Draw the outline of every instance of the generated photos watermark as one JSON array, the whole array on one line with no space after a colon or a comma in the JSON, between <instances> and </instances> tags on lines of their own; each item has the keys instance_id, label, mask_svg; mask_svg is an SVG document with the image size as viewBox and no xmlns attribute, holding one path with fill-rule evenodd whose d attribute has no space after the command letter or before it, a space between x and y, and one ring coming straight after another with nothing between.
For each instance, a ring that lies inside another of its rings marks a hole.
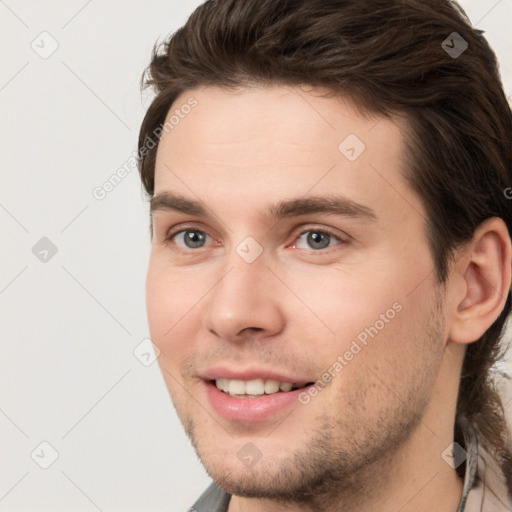
<instances>
[{"instance_id":1,"label":"generated photos watermark","mask_svg":"<svg viewBox=\"0 0 512 512\"><path fill-rule=\"evenodd\" d=\"M187 101L178 108L175 109L173 114L169 117L165 123L153 131L151 136L147 136L142 147L138 151L132 151L131 156L102 184L96 187L92 190L92 194L95 199L101 201L105 199L132 171L138 168L139 156L142 160L148 155L150 150L156 148L163 133L168 133L178 126L185 117L192 112L193 108L197 107L198 103L197 98L191 97Z\"/></svg>"},{"instance_id":2,"label":"generated photos watermark","mask_svg":"<svg viewBox=\"0 0 512 512\"><path fill-rule=\"evenodd\" d=\"M386 312L380 315L373 325L362 330L357 336L357 340L352 340L349 349L345 351L343 355L338 355L337 359L315 383L299 394L298 399L300 403L305 405L310 403L312 399L346 367L367 345L370 340L375 338L396 315L402 311L403 307L399 302L395 302Z\"/></svg>"}]
</instances>

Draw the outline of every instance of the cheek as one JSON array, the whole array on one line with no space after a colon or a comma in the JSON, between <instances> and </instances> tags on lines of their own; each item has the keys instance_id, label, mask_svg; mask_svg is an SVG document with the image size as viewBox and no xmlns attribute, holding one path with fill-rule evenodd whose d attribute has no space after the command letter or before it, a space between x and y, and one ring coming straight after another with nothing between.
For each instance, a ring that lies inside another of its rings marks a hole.
<instances>
[{"instance_id":1,"label":"cheek","mask_svg":"<svg viewBox=\"0 0 512 512\"><path fill-rule=\"evenodd\" d=\"M161 273L155 271L154 265L150 264L146 280L146 305L149 327L153 341L158 343L164 336L166 331L172 326L168 311L172 311L172 303L171 294L167 293L168 287Z\"/></svg>"},{"instance_id":2,"label":"cheek","mask_svg":"<svg viewBox=\"0 0 512 512\"><path fill-rule=\"evenodd\" d=\"M180 272L166 267L158 256L152 257L149 264L146 280L146 304L148 320L151 333L155 340L168 340L179 323L181 328L187 323L181 321L194 314L194 306L204 292L203 287L199 281L188 276L182 276Z\"/></svg>"},{"instance_id":3,"label":"cheek","mask_svg":"<svg viewBox=\"0 0 512 512\"><path fill-rule=\"evenodd\" d=\"M297 308L302 308L297 325L303 333L309 333L308 338L315 341L314 357L324 369L344 376L336 381L355 378L359 372L366 372L365 365L379 369L379 374L388 375L391 381L403 371L409 372L413 366L419 366L421 357L436 358L439 352L428 338L429 324L432 320L429 313L432 302L432 283L427 279L422 287L413 288L418 284L415 275L409 268L409 275L399 265L388 262L383 268L358 274L350 271L325 272L324 276L314 273L303 273L300 280L290 281L291 287L308 307L307 312L299 302ZM431 352L424 352L429 345Z\"/></svg>"},{"instance_id":4,"label":"cheek","mask_svg":"<svg viewBox=\"0 0 512 512\"><path fill-rule=\"evenodd\" d=\"M290 277L290 287L301 301L291 296L289 300L296 304L295 319L307 331L315 331L319 337L325 337L340 344L334 348L339 349L361 334L360 338L364 340L366 329L372 329L377 322L377 330L381 331L400 316L402 298L396 286L390 286L389 270L387 283L380 277L378 272L357 273L351 269L345 270L335 270L331 269L318 269L310 274L305 272L300 274L300 279Z\"/></svg>"},{"instance_id":5,"label":"cheek","mask_svg":"<svg viewBox=\"0 0 512 512\"><path fill-rule=\"evenodd\" d=\"M182 312L184 299L183 294L177 291L175 284L169 277L168 273L162 272L155 268L155 265L150 263L146 281L146 304L149 329L152 341L160 350L158 361L164 378L170 392L175 386L175 378L179 377L178 369L182 363L181 359L186 356L182 346L177 348L176 335L177 330L182 327L179 322L184 313Z\"/></svg>"}]
</instances>

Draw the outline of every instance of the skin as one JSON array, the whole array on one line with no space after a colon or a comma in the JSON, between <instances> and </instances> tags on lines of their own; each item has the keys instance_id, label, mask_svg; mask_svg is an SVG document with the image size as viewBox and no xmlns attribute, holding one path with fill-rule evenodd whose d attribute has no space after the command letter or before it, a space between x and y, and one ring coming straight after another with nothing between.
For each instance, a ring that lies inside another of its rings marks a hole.
<instances>
[{"instance_id":1,"label":"skin","mask_svg":"<svg viewBox=\"0 0 512 512\"><path fill-rule=\"evenodd\" d=\"M233 494L228 512L327 511L455 511L461 498L462 482L440 455L452 441L458 383L466 345L478 339L502 311L510 282L511 248L507 230L501 219L490 219L480 226L471 242L457 253L445 286L437 283L425 232L425 209L402 175L404 120L362 116L348 98L323 97L310 89L275 86L233 90L205 87L182 93L170 112L193 96L198 106L160 140L156 162L155 195L168 191L202 202L210 215L204 218L169 210L154 210L152 247L147 277L147 311L152 340L160 350L159 364L177 412L208 473L225 490ZM221 364L234 369L270 368L312 381L320 378L363 332L398 302L402 308L308 404L293 403L263 422L230 421L217 414L206 396L201 376L208 367ZM377 221L319 213L275 220L261 214L266 206L286 199L328 195L337 192L374 210ZM367 148L355 161L349 161L337 147L350 134L356 134ZM264 252L249 264L235 250L247 236L253 237ZM249 468L236 455L249 442L255 445L263 457ZM206 234L202 248L187 247L182 233L187 229ZM325 249L313 244L308 234L327 229L333 233ZM166 236L181 230L181 234L166 241Z\"/></svg>"}]
</instances>

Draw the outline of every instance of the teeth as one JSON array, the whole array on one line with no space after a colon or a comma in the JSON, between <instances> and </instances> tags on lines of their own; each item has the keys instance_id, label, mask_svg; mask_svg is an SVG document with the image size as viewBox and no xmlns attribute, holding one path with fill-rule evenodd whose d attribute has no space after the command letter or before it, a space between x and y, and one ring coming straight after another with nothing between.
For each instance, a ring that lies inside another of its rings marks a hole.
<instances>
[{"instance_id":1,"label":"teeth","mask_svg":"<svg viewBox=\"0 0 512 512\"><path fill-rule=\"evenodd\" d=\"M218 379L217 378L216 383L217 388L223 391L227 392L229 389L229 384L228 379Z\"/></svg>"},{"instance_id":2,"label":"teeth","mask_svg":"<svg viewBox=\"0 0 512 512\"><path fill-rule=\"evenodd\" d=\"M229 384L228 391L230 395L239 395L246 394L245 390L246 388L245 382L240 380L232 380L228 382L228 386Z\"/></svg>"},{"instance_id":3,"label":"teeth","mask_svg":"<svg viewBox=\"0 0 512 512\"><path fill-rule=\"evenodd\" d=\"M266 381L265 382L265 392L266 394L270 394L275 393L279 391L279 382L274 380L268 380Z\"/></svg>"},{"instance_id":4,"label":"teeth","mask_svg":"<svg viewBox=\"0 0 512 512\"><path fill-rule=\"evenodd\" d=\"M264 394L265 389L264 388L264 381L261 379L257 379L255 380L247 381L245 384L245 394L254 395L260 395Z\"/></svg>"},{"instance_id":5,"label":"teeth","mask_svg":"<svg viewBox=\"0 0 512 512\"><path fill-rule=\"evenodd\" d=\"M286 392L291 391L294 387L293 383L285 382L280 382L273 380L256 379L248 381L223 379L216 379L215 383L218 389L231 395L242 396L260 396L264 394L273 394L281 391Z\"/></svg>"}]
</instances>

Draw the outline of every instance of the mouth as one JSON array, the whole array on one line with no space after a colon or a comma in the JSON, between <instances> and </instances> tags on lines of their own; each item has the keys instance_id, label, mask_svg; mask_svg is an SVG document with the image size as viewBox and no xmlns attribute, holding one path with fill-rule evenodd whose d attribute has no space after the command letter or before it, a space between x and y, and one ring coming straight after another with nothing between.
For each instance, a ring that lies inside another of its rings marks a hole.
<instances>
[{"instance_id":1,"label":"mouth","mask_svg":"<svg viewBox=\"0 0 512 512\"><path fill-rule=\"evenodd\" d=\"M259 378L250 380L240 380L223 378L219 378L210 381L211 384L215 385L218 390L232 397L253 399L262 397L265 395L270 395L286 393L305 388L313 384L313 382L304 383L282 382L276 380Z\"/></svg>"},{"instance_id":2,"label":"mouth","mask_svg":"<svg viewBox=\"0 0 512 512\"><path fill-rule=\"evenodd\" d=\"M210 406L217 415L232 422L253 426L257 424L263 425L268 421L277 421L282 417L286 417L295 409L299 415L304 409L299 396L313 385L313 381L295 381L289 376L276 374L270 375L261 375L268 372L248 371L244 373L233 371L223 370L215 371L216 375L203 376L203 389Z\"/></svg>"}]
</instances>

